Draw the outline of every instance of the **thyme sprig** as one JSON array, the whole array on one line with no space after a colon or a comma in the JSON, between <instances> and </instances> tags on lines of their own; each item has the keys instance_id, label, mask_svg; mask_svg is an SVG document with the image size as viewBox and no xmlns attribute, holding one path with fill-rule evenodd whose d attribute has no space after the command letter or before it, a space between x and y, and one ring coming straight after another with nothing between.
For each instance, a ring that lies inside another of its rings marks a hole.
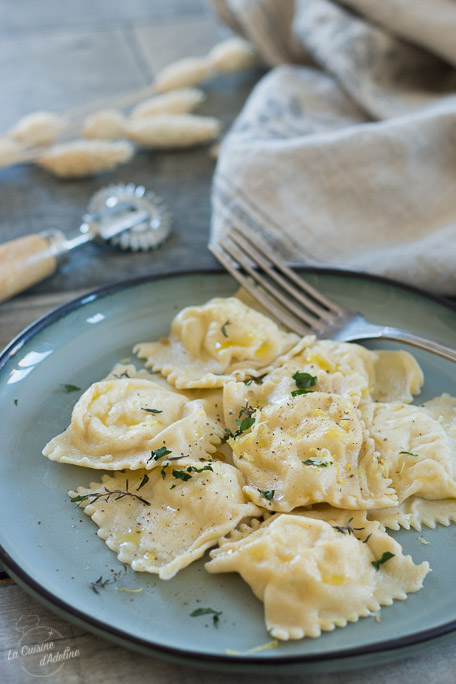
<instances>
[{"instance_id":1,"label":"thyme sprig","mask_svg":"<svg viewBox=\"0 0 456 684\"><path fill-rule=\"evenodd\" d=\"M256 409L252 407L248 404L248 400L246 400L245 406L240 410L238 419L235 421L239 428L233 433L230 429L226 428L225 431L225 439L231 438L235 439L248 429L254 424L255 420L254 414Z\"/></svg>"},{"instance_id":2,"label":"thyme sprig","mask_svg":"<svg viewBox=\"0 0 456 684\"><path fill-rule=\"evenodd\" d=\"M359 531L364 529L364 527L357 528L351 527L351 523L354 518L352 516L345 525L341 526L334 526L332 527L343 534L347 533L350 535L354 533L354 531Z\"/></svg>"},{"instance_id":3,"label":"thyme sprig","mask_svg":"<svg viewBox=\"0 0 456 684\"><path fill-rule=\"evenodd\" d=\"M89 493L85 495L78 495L71 498L71 502L79 504L84 501L90 500L90 505L103 498L108 503L111 497L115 497L114 501L117 501L128 496L136 499L150 507L151 503L135 493L129 491L129 482L127 478L125 485L125 490L117 489L111 490L104 486L105 493L99 492Z\"/></svg>"},{"instance_id":4,"label":"thyme sprig","mask_svg":"<svg viewBox=\"0 0 456 684\"><path fill-rule=\"evenodd\" d=\"M149 413L155 414L159 414L163 412L162 410L153 409L144 407L141 407L141 411L142 410Z\"/></svg>"},{"instance_id":5,"label":"thyme sprig","mask_svg":"<svg viewBox=\"0 0 456 684\"><path fill-rule=\"evenodd\" d=\"M124 569L120 571L113 573L113 575L104 580L102 575L95 581L90 581L89 584L94 592L94 593L99 594L99 590L103 589L107 586L115 583L121 578L127 574L128 570L127 566L124 564Z\"/></svg>"}]
</instances>

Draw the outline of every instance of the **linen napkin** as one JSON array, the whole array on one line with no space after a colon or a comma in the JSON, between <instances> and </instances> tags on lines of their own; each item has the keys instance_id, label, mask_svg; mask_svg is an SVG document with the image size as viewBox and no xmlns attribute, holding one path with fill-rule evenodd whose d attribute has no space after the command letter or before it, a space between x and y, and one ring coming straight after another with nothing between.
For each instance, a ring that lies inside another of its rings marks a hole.
<instances>
[{"instance_id":1,"label":"linen napkin","mask_svg":"<svg viewBox=\"0 0 456 684\"><path fill-rule=\"evenodd\" d=\"M222 144L213 182L211 242L217 242L234 225L258 233L288 262L353 269L392 277L437 292L456 296L456 2L452 0L279 0L211 0L224 22L252 42L271 70L260 80Z\"/></svg>"}]
</instances>

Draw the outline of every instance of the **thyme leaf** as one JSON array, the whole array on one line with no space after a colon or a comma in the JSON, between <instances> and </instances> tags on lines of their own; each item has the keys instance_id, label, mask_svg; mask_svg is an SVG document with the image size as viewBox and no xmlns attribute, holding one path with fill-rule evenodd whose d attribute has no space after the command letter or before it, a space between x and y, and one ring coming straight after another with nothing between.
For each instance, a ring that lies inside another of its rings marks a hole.
<instances>
[{"instance_id":1,"label":"thyme leaf","mask_svg":"<svg viewBox=\"0 0 456 684\"><path fill-rule=\"evenodd\" d=\"M136 489L136 491L139 491L149 480L149 476L146 474L144 474L144 476L140 484Z\"/></svg>"},{"instance_id":2,"label":"thyme leaf","mask_svg":"<svg viewBox=\"0 0 456 684\"><path fill-rule=\"evenodd\" d=\"M410 451L400 451L399 454L409 455L418 458L419 456L419 454L408 452Z\"/></svg>"},{"instance_id":3,"label":"thyme leaf","mask_svg":"<svg viewBox=\"0 0 456 684\"><path fill-rule=\"evenodd\" d=\"M228 319L221 327L221 331L224 337L228 338L228 335L226 331L226 327L229 325L231 325L231 321Z\"/></svg>"},{"instance_id":4,"label":"thyme leaf","mask_svg":"<svg viewBox=\"0 0 456 684\"><path fill-rule=\"evenodd\" d=\"M318 467L326 467L333 464L333 461L324 460L323 458L319 457L314 457L316 458L311 458L307 459L304 461L302 461L303 465L306 465Z\"/></svg>"},{"instance_id":5,"label":"thyme leaf","mask_svg":"<svg viewBox=\"0 0 456 684\"><path fill-rule=\"evenodd\" d=\"M262 490L258 488L257 488L260 493L268 500L272 500L274 496L275 492L275 490Z\"/></svg>"},{"instance_id":6,"label":"thyme leaf","mask_svg":"<svg viewBox=\"0 0 456 684\"><path fill-rule=\"evenodd\" d=\"M292 377L295 381L297 389L291 392L292 396L295 396L313 391L308 388L315 386L318 380L317 376L313 376L309 373L305 372L296 371Z\"/></svg>"},{"instance_id":7,"label":"thyme leaf","mask_svg":"<svg viewBox=\"0 0 456 684\"><path fill-rule=\"evenodd\" d=\"M165 447L167 446L163 446L158 449L154 450L151 451L151 456L147 459L147 463L148 462L153 459L153 460L157 461L163 457L171 453L172 452Z\"/></svg>"},{"instance_id":8,"label":"thyme leaf","mask_svg":"<svg viewBox=\"0 0 456 684\"><path fill-rule=\"evenodd\" d=\"M213 472L213 469L211 465L206 465L198 469L196 466L188 466L185 470L173 469L172 474L175 478L180 480L187 481L192 478L192 473L201 473L205 471L209 471Z\"/></svg>"},{"instance_id":9,"label":"thyme leaf","mask_svg":"<svg viewBox=\"0 0 456 684\"><path fill-rule=\"evenodd\" d=\"M154 414L158 414L163 412L162 410L152 409L143 407L140 409L146 412Z\"/></svg>"},{"instance_id":10,"label":"thyme leaf","mask_svg":"<svg viewBox=\"0 0 456 684\"><path fill-rule=\"evenodd\" d=\"M382 554L381 558L375 561L370 562L377 571L378 571L381 565L387 561L395 556L396 555L388 551Z\"/></svg>"},{"instance_id":11,"label":"thyme leaf","mask_svg":"<svg viewBox=\"0 0 456 684\"><path fill-rule=\"evenodd\" d=\"M198 617L206 615L212 615L212 618L214 626L217 627L219 622L219 617L223 611L217 611L211 608L198 608L191 613L189 617Z\"/></svg>"},{"instance_id":12,"label":"thyme leaf","mask_svg":"<svg viewBox=\"0 0 456 684\"><path fill-rule=\"evenodd\" d=\"M249 375L246 380L243 381L246 386L250 386L253 383L259 385L263 384L263 380L262 378Z\"/></svg>"},{"instance_id":13,"label":"thyme leaf","mask_svg":"<svg viewBox=\"0 0 456 684\"><path fill-rule=\"evenodd\" d=\"M75 391L80 391L81 388L75 385L71 384L62 384L62 386L65 390L67 394L68 393Z\"/></svg>"}]
</instances>

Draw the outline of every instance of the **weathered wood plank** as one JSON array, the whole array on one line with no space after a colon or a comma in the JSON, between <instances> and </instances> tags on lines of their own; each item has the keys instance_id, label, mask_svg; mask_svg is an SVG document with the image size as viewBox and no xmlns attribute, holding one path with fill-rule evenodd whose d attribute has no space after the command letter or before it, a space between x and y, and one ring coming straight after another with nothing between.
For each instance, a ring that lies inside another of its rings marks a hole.
<instances>
[{"instance_id":1,"label":"weathered wood plank","mask_svg":"<svg viewBox=\"0 0 456 684\"><path fill-rule=\"evenodd\" d=\"M162 20L171 17L184 15L189 16L207 11L205 0L127 0L78 0L78 2L61 2L61 0L21 0L17 2L5 2L0 4L0 33L8 33L12 31L33 31L47 27L81 25L94 25L101 28L138 19L147 19Z\"/></svg>"}]
</instances>

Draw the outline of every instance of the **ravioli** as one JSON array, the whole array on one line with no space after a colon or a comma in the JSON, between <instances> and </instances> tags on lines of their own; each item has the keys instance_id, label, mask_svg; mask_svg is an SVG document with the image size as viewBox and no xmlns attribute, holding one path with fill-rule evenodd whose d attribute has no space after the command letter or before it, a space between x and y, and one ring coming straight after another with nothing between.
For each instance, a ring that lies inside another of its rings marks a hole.
<instances>
[{"instance_id":1,"label":"ravioli","mask_svg":"<svg viewBox=\"0 0 456 684\"><path fill-rule=\"evenodd\" d=\"M146 379L122 377L95 383L84 393L74 407L70 426L61 434L53 438L43 450L43 454L51 460L94 468L110 470L152 468L157 466L158 462L151 452L165 448L172 452L173 457L205 457L214 451L221 440L223 429L214 414L213 405L203 399L190 400L185 396Z\"/></svg>"},{"instance_id":2,"label":"ravioli","mask_svg":"<svg viewBox=\"0 0 456 684\"><path fill-rule=\"evenodd\" d=\"M385 476L391 478L393 487L397 494L399 503L413 495L428 499L456 498L456 442L451 433L452 428L444 419L440 420L437 399L429 407L408 405L396 402L387 403L363 403L360 408L366 425L378 451Z\"/></svg>"},{"instance_id":3,"label":"ravioli","mask_svg":"<svg viewBox=\"0 0 456 684\"><path fill-rule=\"evenodd\" d=\"M266 628L272 637L283 640L320 636L322 631L330 631L378 611L382 605L389 605L396 599L405 599L407 594L419 590L429 569L427 561L416 567L410 557L403 555L401 546L389 536L378 523L367 521L364 512L333 511L323 520L307 515L280 514L273 516L255 529L244 528L243 533L234 533L231 539L221 540L219 548L210 552L211 560L205 566L209 573L238 572L249 585L256 596L264 602ZM350 518L352 534L348 533L347 523Z\"/></svg>"},{"instance_id":4,"label":"ravioli","mask_svg":"<svg viewBox=\"0 0 456 684\"><path fill-rule=\"evenodd\" d=\"M163 460L160 471L156 470L129 474L116 473L113 477L105 475L100 483L92 483L89 489L80 486L76 492L69 492L70 497L77 502L99 527L98 534L117 555L120 561L131 565L133 570L158 574L161 579L171 579L180 570L202 556L208 547L216 545L218 539L233 530L242 519L261 515L262 511L246 499L242 492L243 477L234 467L223 463L191 460L182 465Z\"/></svg>"},{"instance_id":5,"label":"ravioli","mask_svg":"<svg viewBox=\"0 0 456 684\"><path fill-rule=\"evenodd\" d=\"M376 350L374 353L375 357L374 362L375 381L372 393L372 400L386 402L398 401L404 403L408 403L412 401L414 396L419 394L424 380L423 372L414 357L409 353L403 350L396 351L384 350Z\"/></svg>"},{"instance_id":6,"label":"ravioli","mask_svg":"<svg viewBox=\"0 0 456 684\"><path fill-rule=\"evenodd\" d=\"M244 475L247 481L245 491L254 502L270 510L288 512L297 507L325 501L337 507L357 509L390 506L397 502L395 494L389 487L391 481L382 474L372 442L366 433L358 411L349 398L316 391L294 397L290 395L261 409L247 406L241 409L238 420L240 429L232 433L228 443L233 449L234 464ZM249 418L249 423L245 423L245 416ZM226 394L231 390L227 385Z\"/></svg>"},{"instance_id":7,"label":"ravioli","mask_svg":"<svg viewBox=\"0 0 456 684\"><path fill-rule=\"evenodd\" d=\"M162 338L157 342L147 342L136 345L134 352L142 359L146 359L146 366L161 372L178 389L193 388L222 387L228 375L242 379L265 368L295 345L299 339L295 334L282 331L273 321L257 311L248 307L239 300L233 297L224 299L214 298L202 306L186 307L173 319L170 338Z\"/></svg>"},{"instance_id":8,"label":"ravioli","mask_svg":"<svg viewBox=\"0 0 456 684\"><path fill-rule=\"evenodd\" d=\"M449 526L451 522L456 522L456 499L429 500L415 496L411 496L398 506L390 508L386 508L378 510L368 511L367 516L369 520L377 520L387 528L397 530L401 527L408 530L412 528L419 531L421 530L423 525L433 529L439 524Z\"/></svg>"}]
</instances>

